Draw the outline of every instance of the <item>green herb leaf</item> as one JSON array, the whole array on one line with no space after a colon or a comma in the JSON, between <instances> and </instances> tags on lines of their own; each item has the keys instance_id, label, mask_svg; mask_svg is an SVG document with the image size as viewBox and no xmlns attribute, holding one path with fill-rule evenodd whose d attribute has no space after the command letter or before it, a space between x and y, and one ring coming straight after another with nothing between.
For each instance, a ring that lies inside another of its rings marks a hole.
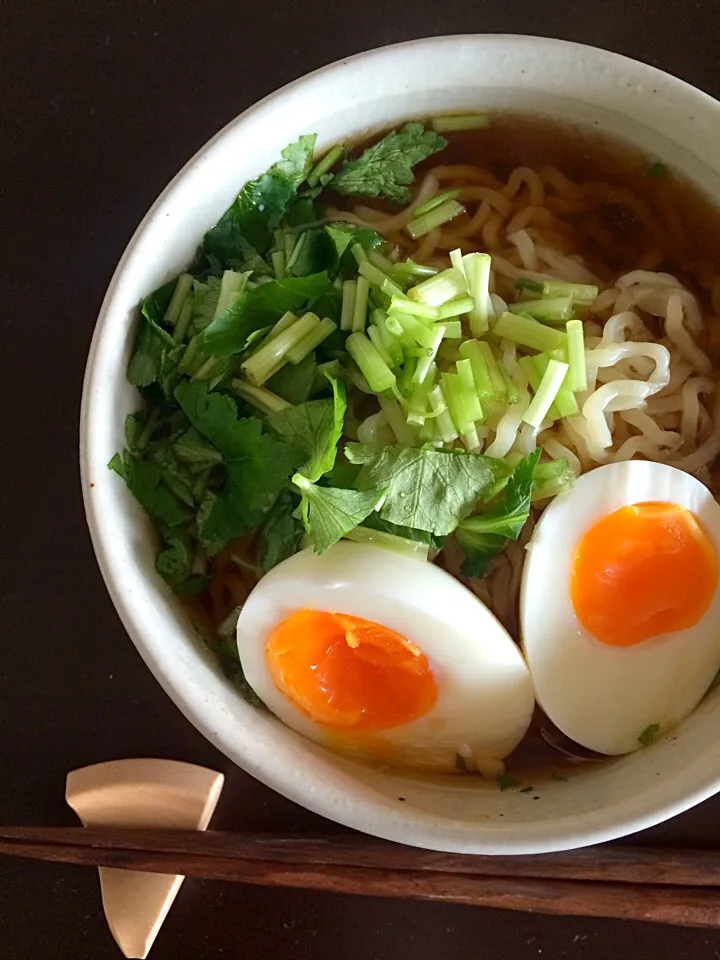
<instances>
[{"instance_id":1,"label":"green herb leaf","mask_svg":"<svg viewBox=\"0 0 720 960\"><path fill-rule=\"evenodd\" d=\"M174 442L173 447L176 457L189 465L191 471L198 472L221 463L223 459L222 455L215 446L206 440L195 428L191 427Z\"/></svg>"},{"instance_id":2,"label":"green herb leaf","mask_svg":"<svg viewBox=\"0 0 720 960\"><path fill-rule=\"evenodd\" d=\"M206 257L216 257L222 266L227 266L230 260L244 262L247 258L248 246L263 254L270 245L273 230L278 226L290 204L296 195L297 189L311 169L316 135L312 134L303 136L282 151L282 159L261 176L247 183L236 199L217 224L205 236L201 250Z\"/></svg>"},{"instance_id":3,"label":"green herb leaf","mask_svg":"<svg viewBox=\"0 0 720 960\"><path fill-rule=\"evenodd\" d=\"M167 439L149 444L146 453L147 459L158 466L161 472L162 479L166 486L174 493L177 498L193 509L195 503L192 490L194 479L187 466L177 459L171 441Z\"/></svg>"},{"instance_id":4,"label":"green herb leaf","mask_svg":"<svg viewBox=\"0 0 720 960\"><path fill-rule=\"evenodd\" d=\"M515 778L501 773L497 778L497 782L501 791L503 791L519 785L519 781Z\"/></svg>"},{"instance_id":5,"label":"green herb leaf","mask_svg":"<svg viewBox=\"0 0 720 960\"><path fill-rule=\"evenodd\" d=\"M325 232L332 243L335 251L334 266L349 269L353 275L357 273L357 264L350 250L356 243L366 250L372 249L383 243L383 238L373 231L367 228L363 228L343 221L336 221L325 225Z\"/></svg>"},{"instance_id":6,"label":"green herb leaf","mask_svg":"<svg viewBox=\"0 0 720 960\"><path fill-rule=\"evenodd\" d=\"M489 562L504 546L508 539L517 539L529 515L533 485L533 475L541 453L540 448L521 461L510 476L500 502L485 512L463 520L457 530L457 538L467 558L462 570L465 575L481 577L485 574Z\"/></svg>"},{"instance_id":7,"label":"green herb leaf","mask_svg":"<svg viewBox=\"0 0 720 960\"><path fill-rule=\"evenodd\" d=\"M411 198L408 186L414 182L413 167L446 146L448 141L431 131L426 131L421 122L409 122L399 130L393 131L363 153L359 158L346 162L332 180L332 189L342 194L385 198L401 203L409 203Z\"/></svg>"},{"instance_id":8,"label":"green herb leaf","mask_svg":"<svg viewBox=\"0 0 720 960\"><path fill-rule=\"evenodd\" d=\"M363 464L357 479L357 486L360 490L383 489L388 494L379 512L382 518L396 524L442 536L451 533L457 525L473 508L478 500L492 490L496 481L498 461L491 458L470 454L395 446L382 448L350 442L345 448L345 455L353 463Z\"/></svg>"},{"instance_id":9,"label":"green herb leaf","mask_svg":"<svg viewBox=\"0 0 720 960\"><path fill-rule=\"evenodd\" d=\"M638 742L644 746L649 746L656 740L660 732L660 725L656 723L647 726L637 738Z\"/></svg>"},{"instance_id":10,"label":"green herb leaf","mask_svg":"<svg viewBox=\"0 0 720 960\"><path fill-rule=\"evenodd\" d=\"M333 246L324 229L320 228L306 230L300 234L296 242L298 246L298 254L293 253L293 260L289 272L291 276L302 277L310 275L326 270L332 270L335 266L336 261Z\"/></svg>"},{"instance_id":11,"label":"green herb leaf","mask_svg":"<svg viewBox=\"0 0 720 960\"><path fill-rule=\"evenodd\" d=\"M302 535L302 525L295 515L295 507L290 491L284 490L280 494L269 515L261 531L261 538L260 563L262 570L266 572L285 559L297 552Z\"/></svg>"},{"instance_id":12,"label":"green herb leaf","mask_svg":"<svg viewBox=\"0 0 720 960\"><path fill-rule=\"evenodd\" d=\"M167 344L159 332L161 328L151 320L143 317L133 353L127 368L127 380L136 387L145 387L159 380L161 359Z\"/></svg>"},{"instance_id":13,"label":"green herb leaf","mask_svg":"<svg viewBox=\"0 0 720 960\"><path fill-rule=\"evenodd\" d=\"M315 552L322 555L348 532L360 523L379 506L385 494L377 489L360 491L318 486L297 472L292 478L292 482L299 488L302 494L301 513L305 528L312 539Z\"/></svg>"},{"instance_id":14,"label":"green herb leaf","mask_svg":"<svg viewBox=\"0 0 720 960\"><path fill-rule=\"evenodd\" d=\"M666 169L665 165L661 161L657 161L650 166L647 171L647 175L652 178L662 178L666 173Z\"/></svg>"},{"instance_id":15,"label":"green herb leaf","mask_svg":"<svg viewBox=\"0 0 720 960\"><path fill-rule=\"evenodd\" d=\"M155 565L156 570L168 583L173 588L190 576L193 562L194 552L189 538L185 536L177 536L169 539L166 547L157 554Z\"/></svg>"},{"instance_id":16,"label":"green herb leaf","mask_svg":"<svg viewBox=\"0 0 720 960\"><path fill-rule=\"evenodd\" d=\"M297 365L287 363L265 383L265 387L272 392L294 405L300 404L308 400L313 389L317 368L314 353L307 356Z\"/></svg>"},{"instance_id":17,"label":"green herb leaf","mask_svg":"<svg viewBox=\"0 0 720 960\"><path fill-rule=\"evenodd\" d=\"M234 303L208 326L201 335L200 344L203 351L210 356L223 357L234 355L244 350L252 333L266 325L273 324L287 311L298 312L313 299L335 291L326 271L304 277L294 277L266 282L241 294Z\"/></svg>"},{"instance_id":18,"label":"green herb leaf","mask_svg":"<svg viewBox=\"0 0 720 960\"><path fill-rule=\"evenodd\" d=\"M206 383L184 381L176 388L176 398L193 426L214 445L223 456L227 474L225 484L200 527L201 538L214 544L225 543L260 523L273 504L299 461L296 450L272 435L264 434L261 421L254 418L238 419L236 404L229 396L209 393Z\"/></svg>"},{"instance_id":19,"label":"green herb leaf","mask_svg":"<svg viewBox=\"0 0 720 960\"><path fill-rule=\"evenodd\" d=\"M345 386L333 378L329 378L333 391L333 398L308 401L297 406L288 407L267 417L267 423L285 442L301 452L306 459L300 471L313 483L334 467L338 442L342 434L346 407Z\"/></svg>"},{"instance_id":20,"label":"green herb leaf","mask_svg":"<svg viewBox=\"0 0 720 960\"><path fill-rule=\"evenodd\" d=\"M157 464L136 457L126 451L122 456L115 455L108 466L124 479L132 493L148 514L151 517L167 528L178 526L187 522L192 516L191 512L167 487L163 482L162 472Z\"/></svg>"}]
</instances>

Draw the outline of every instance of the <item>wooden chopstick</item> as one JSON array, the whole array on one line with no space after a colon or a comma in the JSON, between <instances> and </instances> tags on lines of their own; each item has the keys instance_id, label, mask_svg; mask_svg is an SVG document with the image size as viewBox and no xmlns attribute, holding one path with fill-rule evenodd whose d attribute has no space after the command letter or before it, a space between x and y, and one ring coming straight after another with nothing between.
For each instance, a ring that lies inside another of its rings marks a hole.
<instances>
[{"instance_id":1,"label":"wooden chopstick","mask_svg":"<svg viewBox=\"0 0 720 960\"><path fill-rule=\"evenodd\" d=\"M633 919L688 926L720 928L720 851L622 846L604 846L548 855L503 857L437 853L352 834L313 838L239 833L123 829L0 827L0 854L59 862L178 874L201 878L370 895L444 901L553 914Z\"/></svg>"}]
</instances>

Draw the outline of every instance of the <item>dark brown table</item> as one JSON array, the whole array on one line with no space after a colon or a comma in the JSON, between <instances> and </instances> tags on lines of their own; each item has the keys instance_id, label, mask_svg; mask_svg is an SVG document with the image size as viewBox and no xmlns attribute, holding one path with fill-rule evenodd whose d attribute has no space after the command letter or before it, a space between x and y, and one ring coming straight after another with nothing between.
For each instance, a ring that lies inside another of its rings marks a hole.
<instances>
[{"instance_id":1,"label":"dark brown table","mask_svg":"<svg viewBox=\"0 0 720 960\"><path fill-rule=\"evenodd\" d=\"M63 799L64 775L71 768L111 758L154 755L198 762L224 771L228 782L213 824L223 828L309 831L330 826L261 786L227 761L184 720L145 668L118 621L96 567L83 517L76 454L81 377L96 313L115 264L139 220L166 182L216 130L267 92L323 64L373 46L439 33L486 32L535 33L594 43L655 64L720 97L718 0L544 0L404 0L243 2L152 0L5 0L0 9L0 68L2 96L0 351L0 482L2 544L0 578L0 823L73 824ZM622 922L551 918L477 909L186 881L152 952L154 960L269 957L309 960L503 960L566 957L576 960L713 960L720 957L720 934ZM0 957L10 960L100 960L119 956L102 917L96 873L85 869L0 859ZM651 832L652 842L720 843L719 798Z\"/></svg>"}]
</instances>

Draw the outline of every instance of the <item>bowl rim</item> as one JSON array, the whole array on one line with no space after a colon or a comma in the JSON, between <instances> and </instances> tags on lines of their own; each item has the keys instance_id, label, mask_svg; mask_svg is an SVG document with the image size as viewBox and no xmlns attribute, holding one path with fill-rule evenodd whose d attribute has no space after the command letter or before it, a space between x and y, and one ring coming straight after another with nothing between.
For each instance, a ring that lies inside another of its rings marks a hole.
<instances>
[{"instance_id":1,"label":"bowl rim","mask_svg":"<svg viewBox=\"0 0 720 960\"><path fill-rule=\"evenodd\" d=\"M476 843L466 834L453 833L448 825L458 822L451 817L431 816L423 812L419 836L402 823L410 811L376 810L371 828L352 803L331 810L321 794L302 789L269 764L261 765L228 746L196 703L191 703L185 690L161 669L153 653L153 644L127 595L119 587L103 517L91 492L90 458L96 430L90 403L99 377L98 356L120 281L139 243L186 175L200 159L232 130L272 104L322 78L330 80L348 68L411 49L427 48L431 54L441 47L470 43L481 45L524 44L543 47L548 56L554 50L569 51L600 64L610 71L614 66L659 83L680 102L700 104L720 122L720 102L682 80L641 61L589 45L545 37L510 34L461 34L427 37L370 49L321 67L294 80L262 98L226 124L187 161L153 202L128 242L109 283L94 329L84 375L80 413L80 471L83 502L92 544L105 585L118 614L135 647L171 700L200 732L229 759L276 792L311 811L349 827L386 839L439 850L475 853L538 853L571 849L618 838L655 825L694 806L720 791L720 768L714 777L708 776L698 786L619 819L604 819L600 810L589 825L579 821L575 829L553 837L517 843L506 837L499 844ZM153 584L147 590L158 592Z\"/></svg>"}]
</instances>

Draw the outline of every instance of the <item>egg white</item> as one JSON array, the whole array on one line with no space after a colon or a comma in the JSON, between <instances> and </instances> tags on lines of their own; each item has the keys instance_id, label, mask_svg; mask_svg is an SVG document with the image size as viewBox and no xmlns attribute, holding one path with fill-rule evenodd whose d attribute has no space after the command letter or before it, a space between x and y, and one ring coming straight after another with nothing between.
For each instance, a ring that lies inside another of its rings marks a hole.
<instances>
[{"instance_id":1,"label":"egg white","mask_svg":"<svg viewBox=\"0 0 720 960\"><path fill-rule=\"evenodd\" d=\"M577 619L571 597L571 574L578 543L587 530L603 517L626 506L642 502L663 501L684 507L696 516L720 558L720 507L708 489L694 477L667 465L646 461L628 461L599 467L580 477L572 490L558 497L545 509L528 545L522 580L520 615L523 646L534 683L537 701L550 719L570 738L588 748L610 755L629 753L643 746L637 739L650 725L659 724L662 733L679 724L699 703L720 668L720 590L716 590L708 610L694 627L659 635L629 647L611 647L595 639Z\"/></svg>"},{"instance_id":2,"label":"egg white","mask_svg":"<svg viewBox=\"0 0 720 960\"><path fill-rule=\"evenodd\" d=\"M387 762L441 770L454 770L458 752L472 765L474 757L502 759L519 743L529 726L534 706L532 683L521 652L499 622L469 590L439 567L368 544L341 541L320 557L306 549L276 566L254 588L240 615L237 630L238 653L247 680L270 710L289 726L309 738L347 752L368 756ZM265 644L272 629L294 611L303 608L348 614L376 622L398 632L418 646L428 659L438 688L438 699L430 712L412 722L370 734L329 731L301 712L275 687L266 663Z\"/></svg>"}]
</instances>

